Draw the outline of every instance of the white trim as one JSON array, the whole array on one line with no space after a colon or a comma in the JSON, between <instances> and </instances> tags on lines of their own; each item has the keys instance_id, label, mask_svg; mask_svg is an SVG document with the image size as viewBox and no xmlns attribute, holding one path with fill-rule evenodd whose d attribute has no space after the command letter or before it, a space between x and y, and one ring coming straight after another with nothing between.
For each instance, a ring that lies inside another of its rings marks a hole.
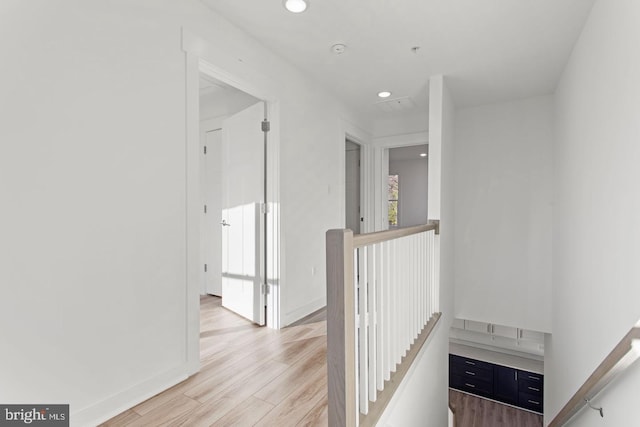
<instances>
[{"instance_id":1,"label":"white trim","mask_svg":"<svg viewBox=\"0 0 640 427\"><path fill-rule=\"evenodd\" d=\"M377 146L388 148L411 146L426 144L428 144L429 140L429 133L425 131L426 132L420 132L373 138L373 144Z\"/></svg>"},{"instance_id":2,"label":"white trim","mask_svg":"<svg viewBox=\"0 0 640 427\"><path fill-rule=\"evenodd\" d=\"M159 391L168 389L183 381L188 377L187 372L187 365L182 365L178 367L162 373L148 380L144 381L94 404L88 407L83 408L76 412L70 412L70 418L72 421L72 425L79 426L99 425L108 420L156 395Z\"/></svg>"},{"instance_id":3,"label":"white trim","mask_svg":"<svg viewBox=\"0 0 640 427\"><path fill-rule=\"evenodd\" d=\"M267 80L264 76L257 76L258 82L249 81L214 65L218 59L229 60L226 55L218 51L214 51L206 41L183 28L182 33L182 47L186 54L186 177L186 270L187 315L186 320L186 358L189 375L199 372L199 300L201 256L199 238L200 189L199 174L199 77L201 72L213 78L266 102L271 128L267 153L268 163L267 179L268 185L267 191L271 214L271 221L268 225L273 231L271 264L268 269L270 288L277 288L281 285L280 274L280 250L279 185L280 119L278 99L265 88ZM267 297L267 327L280 328L280 292L271 291Z\"/></svg>"},{"instance_id":4,"label":"white trim","mask_svg":"<svg viewBox=\"0 0 640 427\"><path fill-rule=\"evenodd\" d=\"M313 313L326 306L326 298L320 298L322 299L317 299L291 312L287 313L283 315L283 325L287 326L305 317L312 313Z\"/></svg>"},{"instance_id":5,"label":"white trim","mask_svg":"<svg viewBox=\"0 0 640 427\"><path fill-rule=\"evenodd\" d=\"M428 132L417 132L412 133L374 138L372 148L374 151L372 160L373 164L373 174L371 178L373 182L372 191L375 193L372 199L375 221L375 229L371 231L378 231L388 229L388 220L387 181L389 173L389 148L396 148L428 144L429 138Z\"/></svg>"},{"instance_id":6,"label":"white trim","mask_svg":"<svg viewBox=\"0 0 640 427\"><path fill-rule=\"evenodd\" d=\"M365 219L360 225L360 232L365 233L374 231L376 222L374 199L375 197L373 181L375 173L373 161L374 156L371 135L356 125L345 119L342 119L342 127L345 140L349 140L360 145L360 196L361 216ZM342 166L341 169L341 182L345 183L345 164L346 160L345 155L344 145L342 145L342 151L340 157ZM343 192L340 203L345 204L345 194L346 190L343 186ZM343 205L341 209L346 214L345 206Z\"/></svg>"},{"instance_id":7,"label":"white trim","mask_svg":"<svg viewBox=\"0 0 640 427\"><path fill-rule=\"evenodd\" d=\"M198 58L187 52L186 59L186 115L185 119L186 127L185 157L186 195L185 205L186 213L186 257L185 261L186 269L186 322L185 326L186 342L185 356L189 375L196 374L200 370L199 341L200 330L199 297L201 276L200 271L202 257L200 247L200 172L199 149L200 145L199 106L199 81Z\"/></svg>"}]
</instances>

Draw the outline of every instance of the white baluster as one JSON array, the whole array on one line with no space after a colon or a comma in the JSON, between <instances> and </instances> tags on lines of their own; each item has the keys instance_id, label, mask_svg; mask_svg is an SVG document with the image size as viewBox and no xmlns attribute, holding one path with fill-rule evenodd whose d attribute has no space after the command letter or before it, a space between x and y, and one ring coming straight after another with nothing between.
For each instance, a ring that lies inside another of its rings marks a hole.
<instances>
[{"instance_id":1,"label":"white baluster","mask_svg":"<svg viewBox=\"0 0 640 427\"><path fill-rule=\"evenodd\" d=\"M390 379L391 366L392 360L392 353L393 331L392 327L393 323L393 313L392 315L393 303L392 291L393 281L392 252L392 243L388 241L384 243L385 249L385 286L384 290L385 298L385 309L384 348L385 355L384 360L384 379L385 381Z\"/></svg>"},{"instance_id":2,"label":"white baluster","mask_svg":"<svg viewBox=\"0 0 640 427\"><path fill-rule=\"evenodd\" d=\"M376 291L376 386L377 390L382 390L384 386L384 373L385 339L384 332L386 325L385 308L386 302L384 294L385 280L385 269L384 260L385 252L384 250L385 244L381 243L377 246L375 259L377 284Z\"/></svg>"},{"instance_id":3,"label":"white baluster","mask_svg":"<svg viewBox=\"0 0 640 427\"><path fill-rule=\"evenodd\" d=\"M363 321L362 311L360 309L359 296L359 290L360 286L358 274L359 253L360 249L354 249L353 274L353 283L355 287L355 298L354 298L356 318L355 351L355 370L356 374L355 395L355 404L356 414L361 412L359 401L360 391L360 382L359 378L361 374L360 369L360 361L359 357L360 349L358 344L360 335L363 329L362 327ZM359 417L355 418L359 420Z\"/></svg>"},{"instance_id":4,"label":"white baluster","mask_svg":"<svg viewBox=\"0 0 640 427\"><path fill-rule=\"evenodd\" d=\"M368 395L368 349L368 311L368 274L367 258L368 247L364 247L359 249L359 260L358 269L360 278L359 285L358 304L360 316L359 343L359 397L360 413L367 415L369 402Z\"/></svg>"},{"instance_id":5,"label":"white baluster","mask_svg":"<svg viewBox=\"0 0 640 427\"><path fill-rule=\"evenodd\" d=\"M368 397L370 402L375 402L377 397L376 381L377 367L377 342L378 316L376 307L378 290L378 283L376 265L376 253L379 246L374 244L368 248L367 256L368 276L369 281L368 292L368 308L369 318L368 335L369 333L368 342L369 347L368 354Z\"/></svg>"}]
</instances>

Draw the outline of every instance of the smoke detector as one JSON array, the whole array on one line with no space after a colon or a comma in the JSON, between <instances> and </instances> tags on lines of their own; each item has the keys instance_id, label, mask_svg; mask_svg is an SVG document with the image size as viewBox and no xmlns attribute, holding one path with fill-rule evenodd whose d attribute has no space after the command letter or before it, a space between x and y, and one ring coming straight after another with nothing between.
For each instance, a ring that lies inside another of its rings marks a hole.
<instances>
[{"instance_id":1,"label":"smoke detector","mask_svg":"<svg viewBox=\"0 0 640 427\"><path fill-rule=\"evenodd\" d=\"M331 50L334 54L339 55L343 54L344 53L346 49L346 45L341 43L337 43L339 44L334 44L331 48Z\"/></svg>"}]
</instances>

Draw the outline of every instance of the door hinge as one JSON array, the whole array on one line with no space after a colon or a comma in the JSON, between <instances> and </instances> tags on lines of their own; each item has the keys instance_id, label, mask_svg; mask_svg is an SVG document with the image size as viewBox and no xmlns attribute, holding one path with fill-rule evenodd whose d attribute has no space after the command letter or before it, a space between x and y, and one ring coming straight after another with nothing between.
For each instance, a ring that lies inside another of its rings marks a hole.
<instances>
[{"instance_id":1,"label":"door hinge","mask_svg":"<svg viewBox=\"0 0 640 427\"><path fill-rule=\"evenodd\" d=\"M204 150L203 151L206 156L207 153L207 146L204 146Z\"/></svg>"},{"instance_id":2,"label":"door hinge","mask_svg":"<svg viewBox=\"0 0 640 427\"><path fill-rule=\"evenodd\" d=\"M264 119L261 123L261 128L262 132L269 132L270 130L270 122L266 119Z\"/></svg>"},{"instance_id":3,"label":"door hinge","mask_svg":"<svg viewBox=\"0 0 640 427\"><path fill-rule=\"evenodd\" d=\"M208 213L207 212L207 206L205 203L204 208L204 214Z\"/></svg>"},{"instance_id":4,"label":"door hinge","mask_svg":"<svg viewBox=\"0 0 640 427\"><path fill-rule=\"evenodd\" d=\"M264 215L270 213L269 210L269 204L263 203L261 203L260 208L260 213Z\"/></svg>"},{"instance_id":5,"label":"door hinge","mask_svg":"<svg viewBox=\"0 0 640 427\"><path fill-rule=\"evenodd\" d=\"M206 274L207 270L207 264L204 264L204 271Z\"/></svg>"},{"instance_id":6,"label":"door hinge","mask_svg":"<svg viewBox=\"0 0 640 427\"><path fill-rule=\"evenodd\" d=\"M262 294L267 295L268 295L268 285L263 283L262 285L261 283L261 290Z\"/></svg>"}]
</instances>

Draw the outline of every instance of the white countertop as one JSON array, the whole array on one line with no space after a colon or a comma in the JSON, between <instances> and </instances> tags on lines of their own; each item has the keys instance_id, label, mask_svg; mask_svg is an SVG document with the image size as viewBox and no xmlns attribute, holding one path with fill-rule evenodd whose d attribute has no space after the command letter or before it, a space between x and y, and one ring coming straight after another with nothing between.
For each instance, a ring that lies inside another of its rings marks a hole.
<instances>
[{"instance_id":1,"label":"white countertop","mask_svg":"<svg viewBox=\"0 0 640 427\"><path fill-rule=\"evenodd\" d=\"M522 370L544 375L544 362L530 358L517 356L462 344L449 342L449 350L450 354L466 357L495 364Z\"/></svg>"}]
</instances>

